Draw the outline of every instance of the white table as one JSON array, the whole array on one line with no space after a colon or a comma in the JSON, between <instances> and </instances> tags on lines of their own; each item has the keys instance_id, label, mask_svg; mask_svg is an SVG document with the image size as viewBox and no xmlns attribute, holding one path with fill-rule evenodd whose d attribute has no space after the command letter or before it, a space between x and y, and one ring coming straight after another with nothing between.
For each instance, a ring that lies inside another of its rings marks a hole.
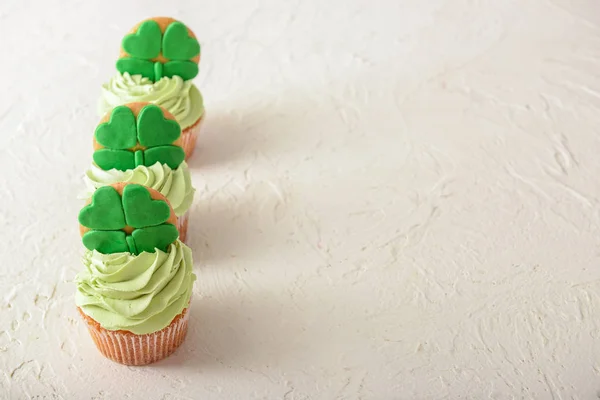
<instances>
[{"instance_id":1,"label":"white table","mask_svg":"<svg viewBox=\"0 0 600 400\"><path fill-rule=\"evenodd\" d=\"M0 19L2 93L0 97L0 199L0 398L15 399L460 399L594 399L600 389L600 2L593 0L478 1L474 0L304 1L106 1L101 2L1 0ZM208 115L191 167L197 192L189 225L197 275L188 339L171 358L147 368L124 367L104 359L97 351L75 309L73 276L81 269L82 248L76 223L83 172L91 161L91 136L98 119L96 106L100 85L112 75L121 37L140 19L167 12L191 26L203 44L201 72L196 81L205 96Z\"/></svg>"}]
</instances>

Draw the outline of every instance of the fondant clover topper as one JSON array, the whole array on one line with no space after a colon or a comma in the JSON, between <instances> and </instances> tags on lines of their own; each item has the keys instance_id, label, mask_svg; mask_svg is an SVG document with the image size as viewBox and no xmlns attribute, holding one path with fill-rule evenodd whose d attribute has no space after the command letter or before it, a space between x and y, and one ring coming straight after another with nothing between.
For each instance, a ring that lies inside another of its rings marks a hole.
<instances>
[{"instance_id":1,"label":"fondant clover topper","mask_svg":"<svg viewBox=\"0 0 600 400\"><path fill-rule=\"evenodd\" d=\"M142 252L154 252L156 248L164 251L180 236L176 227L177 219L167 199L158 192L153 189L137 184L119 183L98 188L93 194L90 202L80 210L79 216L80 230L84 246L90 250L96 250L101 253L106 254L122 252L129 252L136 255Z\"/></svg>"},{"instance_id":2,"label":"fondant clover topper","mask_svg":"<svg viewBox=\"0 0 600 400\"><path fill-rule=\"evenodd\" d=\"M136 26L122 40L120 59L116 63L117 70L121 73L127 72L133 75L141 75L153 81L157 81L164 77L180 76L184 80L193 79L198 73L198 64L200 57L200 46L193 32L182 23L168 17L156 17L141 22Z\"/></svg>"},{"instance_id":3,"label":"fondant clover topper","mask_svg":"<svg viewBox=\"0 0 600 400\"><path fill-rule=\"evenodd\" d=\"M174 116L159 106L148 103L137 102L115 107L101 121L95 131L93 161L104 170L115 168L122 171L135 168L140 165L150 166L158 162L166 164L172 169L176 169L185 159L185 153L181 146L181 129Z\"/></svg>"}]
</instances>

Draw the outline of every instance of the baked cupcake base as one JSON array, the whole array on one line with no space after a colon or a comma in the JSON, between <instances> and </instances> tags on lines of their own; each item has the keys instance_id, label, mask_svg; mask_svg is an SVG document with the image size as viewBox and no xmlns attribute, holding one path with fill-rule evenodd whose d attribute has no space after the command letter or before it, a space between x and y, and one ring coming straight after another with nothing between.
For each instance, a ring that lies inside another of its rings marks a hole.
<instances>
[{"instance_id":1,"label":"baked cupcake base","mask_svg":"<svg viewBox=\"0 0 600 400\"><path fill-rule=\"evenodd\" d=\"M183 342L187 333L189 316L188 307L174 318L170 325L159 331L149 334L137 335L125 330L112 331L102 328L99 323L88 316L78 307L79 312L85 320L88 330L99 351L108 359L125 365L136 366L151 364L167 357L173 353Z\"/></svg>"},{"instance_id":2,"label":"baked cupcake base","mask_svg":"<svg viewBox=\"0 0 600 400\"><path fill-rule=\"evenodd\" d=\"M205 117L205 111L198 121L191 126L181 131L182 147L185 153L185 159L188 160L192 155L195 149L196 144L198 135L203 121Z\"/></svg>"}]
</instances>

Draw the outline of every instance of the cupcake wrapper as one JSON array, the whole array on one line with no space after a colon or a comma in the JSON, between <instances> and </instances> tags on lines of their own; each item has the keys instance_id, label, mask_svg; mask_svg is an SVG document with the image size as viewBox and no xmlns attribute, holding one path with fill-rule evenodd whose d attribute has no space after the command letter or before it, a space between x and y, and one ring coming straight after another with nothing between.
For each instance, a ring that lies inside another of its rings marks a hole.
<instances>
[{"instance_id":1,"label":"cupcake wrapper","mask_svg":"<svg viewBox=\"0 0 600 400\"><path fill-rule=\"evenodd\" d=\"M179 240L182 242L186 243L188 226L189 214L189 210L186 212L178 218L177 223L177 228L179 232Z\"/></svg>"},{"instance_id":2,"label":"cupcake wrapper","mask_svg":"<svg viewBox=\"0 0 600 400\"><path fill-rule=\"evenodd\" d=\"M175 317L169 326L159 331L149 334L137 335L127 331L110 331L103 328L95 321L86 315L79 309L87 324L88 329L92 338L100 352L108 359L125 365L136 366L151 364L165 358L174 352L183 342L187 332L189 314L188 309L184 309L182 313Z\"/></svg>"},{"instance_id":3,"label":"cupcake wrapper","mask_svg":"<svg viewBox=\"0 0 600 400\"><path fill-rule=\"evenodd\" d=\"M193 125L183 130L181 136L182 142L182 146L184 150L185 154L185 159L187 160L191 157L193 153L195 148L198 135L203 121L205 117L205 112L198 121Z\"/></svg>"}]
</instances>

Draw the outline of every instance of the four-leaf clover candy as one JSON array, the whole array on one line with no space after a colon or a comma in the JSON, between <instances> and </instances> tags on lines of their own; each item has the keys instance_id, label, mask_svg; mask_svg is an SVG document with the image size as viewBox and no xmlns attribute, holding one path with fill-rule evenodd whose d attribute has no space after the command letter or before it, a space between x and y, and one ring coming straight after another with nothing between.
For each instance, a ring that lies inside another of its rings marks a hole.
<instances>
[{"instance_id":1,"label":"four-leaf clover candy","mask_svg":"<svg viewBox=\"0 0 600 400\"><path fill-rule=\"evenodd\" d=\"M176 226L177 218L167 199L156 190L137 184L117 183L112 185L102 187L96 190L90 200L80 211L79 215L80 231L84 246L90 250L95 250L104 254L127 252L138 255L142 252L154 252L156 248L166 252L170 244L176 241L179 235Z\"/></svg>"},{"instance_id":2,"label":"four-leaf clover candy","mask_svg":"<svg viewBox=\"0 0 600 400\"><path fill-rule=\"evenodd\" d=\"M172 169L176 169L185 159L185 153L181 145L181 129L174 116L166 110L154 104L138 102L116 107L104 116L95 130L93 160L101 169L108 170L113 168L124 171L140 165L150 166L158 162L166 164Z\"/></svg>"},{"instance_id":3,"label":"four-leaf clover candy","mask_svg":"<svg viewBox=\"0 0 600 400\"><path fill-rule=\"evenodd\" d=\"M185 80L193 79L198 73L198 63L200 59L200 46L193 32L182 23L172 18L166 17L156 17L143 21L134 27L122 40L120 57L116 64L117 70L122 73L127 72L132 75L141 75L154 81L158 81L163 77L179 76Z\"/></svg>"}]
</instances>

